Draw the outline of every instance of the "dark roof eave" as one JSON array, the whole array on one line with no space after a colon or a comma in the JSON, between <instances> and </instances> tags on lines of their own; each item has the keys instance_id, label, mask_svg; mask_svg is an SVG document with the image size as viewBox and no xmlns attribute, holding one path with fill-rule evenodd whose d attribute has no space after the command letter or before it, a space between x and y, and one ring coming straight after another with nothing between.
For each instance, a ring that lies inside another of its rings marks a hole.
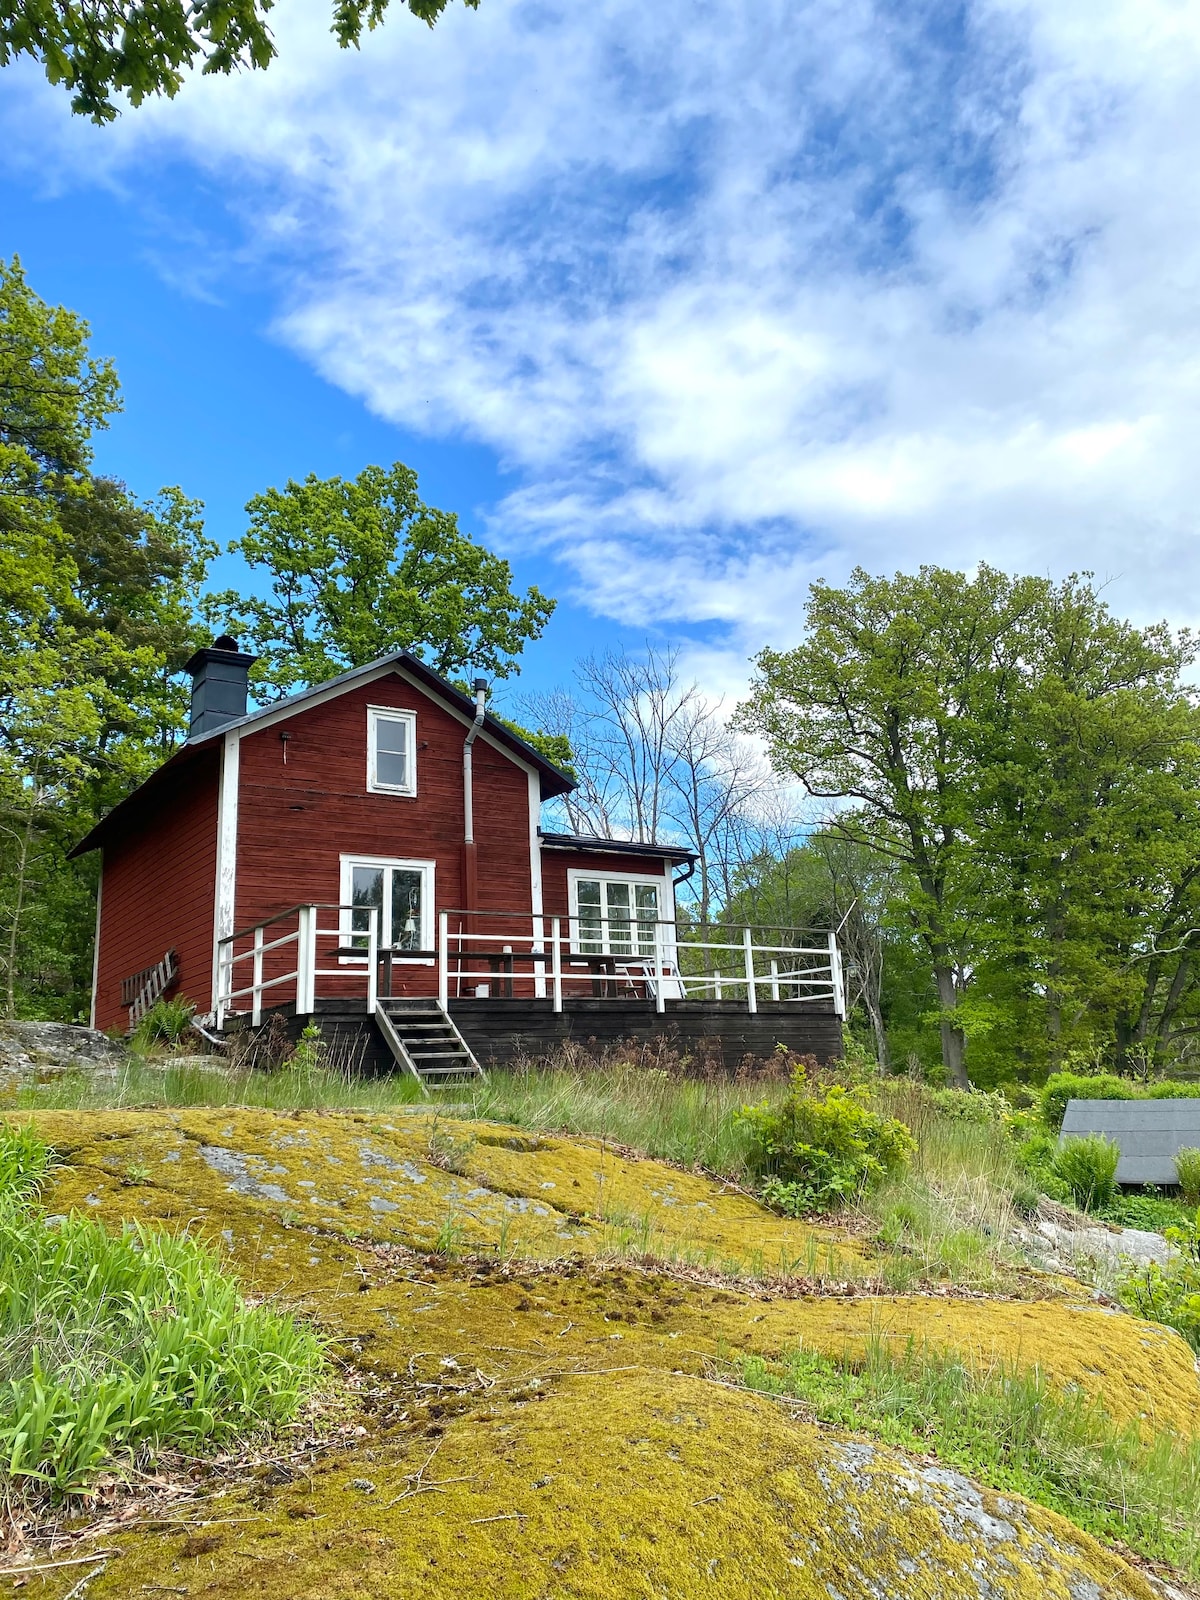
<instances>
[{"instance_id":1,"label":"dark roof eave","mask_svg":"<svg viewBox=\"0 0 1200 1600\"><path fill-rule=\"evenodd\" d=\"M540 836L543 847L581 852L616 853L631 855L642 855L658 859L685 861L698 860L697 853L683 846L650 844L585 836L542 832Z\"/></svg>"}]
</instances>

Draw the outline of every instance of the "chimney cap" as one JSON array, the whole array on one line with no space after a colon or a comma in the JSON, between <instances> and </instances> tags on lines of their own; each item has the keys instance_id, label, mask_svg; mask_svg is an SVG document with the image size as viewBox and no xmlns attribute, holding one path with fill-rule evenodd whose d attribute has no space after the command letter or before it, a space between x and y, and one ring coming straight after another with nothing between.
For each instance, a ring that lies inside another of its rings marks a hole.
<instances>
[{"instance_id":1,"label":"chimney cap","mask_svg":"<svg viewBox=\"0 0 1200 1600\"><path fill-rule=\"evenodd\" d=\"M488 681L486 677L482 676L476 676L473 681L473 688L476 693L482 692L486 693L488 686Z\"/></svg>"}]
</instances>

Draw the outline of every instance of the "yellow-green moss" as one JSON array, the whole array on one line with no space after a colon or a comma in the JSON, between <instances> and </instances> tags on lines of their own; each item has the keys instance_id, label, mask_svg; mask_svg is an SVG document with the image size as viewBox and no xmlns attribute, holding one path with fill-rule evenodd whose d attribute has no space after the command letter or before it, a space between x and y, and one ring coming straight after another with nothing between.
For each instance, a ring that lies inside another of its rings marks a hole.
<instances>
[{"instance_id":1,"label":"yellow-green moss","mask_svg":"<svg viewBox=\"0 0 1200 1600\"><path fill-rule=\"evenodd\" d=\"M89 1600L169 1590L231 1600L251 1592L263 1600L436 1600L485 1594L495 1600L687 1600L710 1593L726 1600L869 1600L976 1600L985 1593L997 1600L1151 1600L1154 1591L1138 1573L1059 1516L1014 1497L977 1489L959 1475L790 1421L767 1400L686 1377L629 1371L564 1379L548 1390L503 1395L448 1423L444 1433L364 1449L352 1458L318 1462L289 1482L222 1505L212 1529L143 1533L104 1540L123 1552L89 1588ZM57 1596L69 1586L60 1575L39 1589Z\"/></svg>"},{"instance_id":2,"label":"yellow-green moss","mask_svg":"<svg viewBox=\"0 0 1200 1600\"><path fill-rule=\"evenodd\" d=\"M96 1204L132 1165L149 1167L155 1185L177 1194L185 1189L200 1214L285 1217L358 1236L430 1249L448 1230L461 1246L535 1258L645 1250L665 1258L746 1270L838 1271L863 1255L857 1242L771 1214L738 1191L650 1160L629 1161L599 1141L536 1138L492 1125L440 1121L436 1135L462 1152L452 1173L430 1161L432 1118L423 1114L382 1120L364 1115L218 1110L37 1114L43 1135L72 1161L60 1182L60 1204ZM140 1209L153 1212L156 1197L146 1194Z\"/></svg>"},{"instance_id":3,"label":"yellow-green moss","mask_svg":"<svg viewBox=\"0 0 1200 1600\"><path fill-rule=\"evenodd\" d=\"M606 1245L606 1226L591 1219L596 1189L658 1206L664 1232L682 1217L675 1239L702 1236L720 1257L743 1260L747 1240L780 1242L789 1254L805 1246L804 1225L781 1220L708 1179L620 1156L592 1141L535 1139L490 1125L454 1125L453 1139L474 1135L466 1179L430 1164L428 1118L384 1122L351 1115L191 1111L39 1114L37 1124L66 1161L45 1197L51 1210L77 1208L113 1221L128 1216L199 1228L220 1239L251 1286L299 1300L367 1365L385 1374L401 1369L417 1349L506 1375L536 1360L573 1369L626 1361L664 1370L700 1371L724 1350L773 1355L806 1343L834 1357L855 1356L876 1336L952 1350L983 1366L1039 1367L1054 1381L1099 1397L1116 1420L1143 1419L1148 1429L1200 1434L1200 1385L1191 1353L1176 1333L1123 1314L1059 1301L1019 1302L918 1296L758 1298L615 1267L587 1265ZM480 1190L462 1205L464 1246L505 1248L511 1256L583 1258L561 1270L504 1276L387 1254L389 1245L428 1247L457 1197ZM133 1163L151 1168L153 1183L126 1188L120 1178ZM216 1149L238 1158L224 1174ZM813 1236L822 1250L839 1243L827 1233ZM371 1197L396 1205L396 1211L371 1210Z\"/></svg>"}]
</instances>

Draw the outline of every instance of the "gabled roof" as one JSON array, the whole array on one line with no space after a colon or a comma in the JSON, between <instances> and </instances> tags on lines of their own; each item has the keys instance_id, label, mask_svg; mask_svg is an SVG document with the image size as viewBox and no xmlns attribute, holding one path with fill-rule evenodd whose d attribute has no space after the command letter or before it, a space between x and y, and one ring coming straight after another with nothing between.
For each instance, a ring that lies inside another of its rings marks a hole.
<instances>
[{"instance_id":1,"label":"gabled roof","mask_svg":"<svg viewBox=\"0 0 1200 1600\"><path fill-rule=\"evenodd\" d=\"M447 702L469 721L475 716L475 701L408 651L400 649L326 681L259 708L203 734L189 738L167 761L105 816L69 853L74 858L102 845L109 833L201 753L216 748L230 730L252 730L260 722L284 720L307 709L314 701L333 698L389 667L400 668L420 682L433 696ZM576 782L491 713L485 714L484 731L522 762L538 771L543 801L573 790Z\"/></svg>"}]
</instances>

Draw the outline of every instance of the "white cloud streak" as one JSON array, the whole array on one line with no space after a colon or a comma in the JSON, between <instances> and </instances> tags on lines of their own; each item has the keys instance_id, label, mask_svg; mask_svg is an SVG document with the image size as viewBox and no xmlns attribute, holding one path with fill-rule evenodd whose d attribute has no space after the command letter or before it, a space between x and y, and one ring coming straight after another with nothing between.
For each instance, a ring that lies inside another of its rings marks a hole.
<instances>
[{"instance_id":1,"label":"white cloud streak","mask_svg":"<svg viewBox=\"0 0 1200 1600\"><path fill-rule=\"evenodd\" d=\"M245 231L247 257L279 287L278 335L382 416L419 431L486 442L524 484L491 514L499 540L549 548L576 573L585 604L632 625L725 623L731 651L793 637L807 582L862 564L875 570L980 560L1033 572L1094 568L1129 612L1197 621L1200 373L1200 245L1195 168L1200 136L1200 12L1175 0L993 0L913 6L867 0L655 0L486 0L478 14L456 9L431 36L399 14L356 55L339 55L327 36L325 0L297 0L280 30L281 60L264 76L193 83L176 103L140 110L100 137L69 127L49 93L30 92L22 125L27 148L125 183L146 164L182 154L223 185Z\"/></svg>"}]
</instances>

